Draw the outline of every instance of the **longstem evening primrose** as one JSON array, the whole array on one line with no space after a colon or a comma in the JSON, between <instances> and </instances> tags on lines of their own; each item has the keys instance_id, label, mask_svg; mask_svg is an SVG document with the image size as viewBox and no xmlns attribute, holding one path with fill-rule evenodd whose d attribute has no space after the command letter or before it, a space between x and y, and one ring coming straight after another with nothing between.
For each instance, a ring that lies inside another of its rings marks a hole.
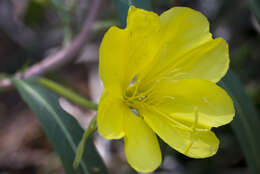
<instances>
[{"instance_id":1,"label":"longstem evening primrose","mask_svg":"<svg viewBox=\"0 0 260 174\"><path fill-rule=\"evenodd\" d=\"M113 26L106 33L102 41L100 49L100 62L99 67L101 79L104 85L104 89L99 103L97 119L98 132L107 139L119 139L124 138L126 157L131 166L139 172L152 172L160 165L162 157L156 134L170 146L184 155L194 158L205 158L213 155L218 151L219 140L211 130L212 127L218 127L231 122L235 114L233 102L226 92L216 84L227 72L229 64L228 46L224 39L220 38L213 39L209 29L209 24L207 20L201 13L186 7L173 7L160 15L131 6L128 13L127 22L127 27L123 29Z\"/></svg>"}]
</instances>

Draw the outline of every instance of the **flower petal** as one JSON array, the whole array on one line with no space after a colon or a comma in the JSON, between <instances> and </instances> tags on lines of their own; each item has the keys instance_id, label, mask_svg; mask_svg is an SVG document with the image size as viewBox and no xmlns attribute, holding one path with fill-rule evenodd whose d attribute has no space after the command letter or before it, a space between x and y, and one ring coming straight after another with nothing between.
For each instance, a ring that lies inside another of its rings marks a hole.
<instances>
[{"instance_id":1,"label":"flower petal","mask_svg":"<svg viewBox=\"0 0 260 174\"><path fill-rule=\"evenodd\" d=\"M148 127L141 117L134 115L129 109L129 113L126 119L125 130L125 151L127 159L130 165L136 170L140 172L151 172L155 170L161 163L162 157L161 158L161 153L158 141L156 136L153 132L151 128Z\"/></svg>"},{"instance_id":2,"label":"flower petal","mask_svg":"<svg viewBox=\"0 0 260 174\"><path fill-rule=\"evenodd\" d=\"M200 129L194 128L194 130L188 128L183 124L176 122L171 121L173 120L168 119L158 112L154 112L153 107L150 107L142 110L141 114L144 118L145 122L161 137L166 143L179 152L187 156L194 158L204 158L209 157L215 154L218 149L219 141L215 134L209 130Z\"/></svg>"},{"instance_id":3,"label":"flower petal","mask_svg":"<svg viewBox=\"0 0 260 174\"><path fill-rule=\"evenodd\" d=\"M129 109L127 107L121 100L110 95L105 91L103 91L99 104L98 110L97 121L98 131L104 138L111 139L119 139L123 137L125 133L123 128L124 124L123 125L125 114L125 109Z\"/></svg>"},{"instance_id":4,"label":"flower petal","mask_svg":"<svg viewBox=\"0 0 260 174\"><path fill-rule=\"evenodd\" d=\"M180 59L180 61L176 62L174 66L173 71L168 73L165 78L178 79L185 79L198 78L212 81L213 82L218 82L226 73L228 69L229 65L229 59L228 46L225 40L221 38L216 39L212 40L191 51Z\"/></svg>"},{"instance_id":5,"label":"flower petal","mask_svg":"<svg viewBox=\"0 0 260 174\"><path fill-rule=\"evenodd\" d=\"M147 82L142 86L148 86L154 81L166 78L171 79L199 78L216 82L220 80L224 76L227 71L229 63L228 48L226 42L221 38L213 40L209 31L209 23L206 18L200 12L184 7L175 7L163 13L160 17L162 25L161 30L163 37L161 38L163 42L162 46L156 55L156 59L148 70L142 75L140 75L139 79L145 79Z\"/></svg>"},{"instance_id":6,"label":"flower petal","mask_svg":"<svg viewBox=\"0 0 260 174\"><path fill-rule=\"evenodd\" d=\"M162 111L180 120L193 121L194 119L194 112L197 110L200 116L198 121L205 126L209 128L213 127L217 127L231 122L235 114L235 112L232 100L225 91L214 83L205 80L197 79L187 79L189 80L169 81L163 81L159 83L154 89L152 96L151 105L155 105Z\"/></svg>"},{"instance_id":7,"label":"flower petal","mask_svg":"<svg viewBox=\"0 0 260 174\"><path fill-rule=\"evenodd\" d=\"M116 94L117 95L121 95L122 93L123 87L127 86L128 83L132 77L132 71L130 71L128 75L125 72L126 68L128 43L127 42L128 35L127 32L116 27L111 27L106 33L102 41L99 52L99 73L102 81L104 85L105 89Z\"/></svg>"},{"instance_id":8,"label":"flower petal","mask_svg":"<svg viewBox=\"0 0 260 174\"><path fill-rule=\"evenodd\" d=\"M160 29L160 20L158 15L152 12L147 11L140 9L131 6L128 14L127 21L127 25L126 29L120 29L114 26L109 29L106 33L102 41L100 49L99 65L100 75L106 89L118 95L122 95L122 91L124 91L139 71L152 60L158 49L158 44Z\"/></svg>"}]
</instances>

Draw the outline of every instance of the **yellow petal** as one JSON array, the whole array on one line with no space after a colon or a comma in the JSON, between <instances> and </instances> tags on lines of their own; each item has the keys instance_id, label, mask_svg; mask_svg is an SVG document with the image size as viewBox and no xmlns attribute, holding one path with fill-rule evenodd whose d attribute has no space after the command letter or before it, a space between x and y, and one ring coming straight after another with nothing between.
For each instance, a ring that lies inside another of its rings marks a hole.
<instances>
[{"instance_id":1,"label":"yellow petal","mask_svg":"<svg viewBox=\"0 0 260 174\"><path fill-rule=\"evenodd\" d=\"M99 104L97 117L97 121L98 131L104 138L111 139L119 139L123 137L124 135L124 128L123 130L124 123L123 125L125 114L125 109L129 109L127 107L121 100L110 95L105 91L103 91Z\"/></svg>"},{"instance_id":2,"label":"yellow petal","mask_svg":"<svg viewBox=\"0 0 260 174\"><path fill-rule=\"evenodd\" d=\"M174 66L173 71L166 75L167 78L171 78L176 80L179 79L185 79L198 78L212 81L213 82L218 82L226 73L228 69L229 65L229 59L228 46L225 40L221 38L216 39L212 40L191 51L180 59L180 61L176 62Z\"/></svg>"},{"instance_id":3,"label":"yellow petal","mask_svg":"<svg viewBox=\"0 0 260 174\"><path fill-rule=\"evenodd\" d=\"M116 27L111 27L106 33L102 41L99 52L99 73L102 81L106 90L108 90L110 93L114 93L118 96L122 94L123 87L127 86L128 84L133 75L133 71L131 74L131 70L128 74L124 73L127 67L126 65L127 59L128 35L128 33L123 30Z\"/></svg>"},{"instance_id":4,"label":"yellow petal","mask_svg":"<svg viewBox=\"0 0 260 174\"><path fill-rule=\"evenodd\" d=\"M136 170L140 172L151 172L158 168L161 162L162 156L161 158L161 153L158 141L156 136L153 132L151 128L148 127L141 117L134 115L129 109L129 113L126 119L125 130L125 151L127 159L130 165Z\"/></svg>"},{"instance_id":5,"label":"yellow petal","mask_svg":"<svg viewBox=\"0 0 260 174\"><path fill-rule=\"evenodd\" d=\"M163 13L160 17L162 24L161 28L163 44L156 56L157 57L149 69L141 76L139 78L148 81L142 86L149 86L149 83L158 80L167 78L172 79L199 78L216 82L220 80L225 74L228 68L229 63L228 48L226 42L222 39L217 39L213 40L209 31L209 24L205 16L203 16L200 12L184 7L175 7Z\"/></svg>"},{"instance_id":6,"label":"yellow petal","mask_svg":"<svg viewBox=\"0 0 260 174\"><path fill-rule=\"evenodd\" d=\"M219 141L215 134L209 130L201 129L193 128L181 123L177 121L173 121L169 119L159 112L157 112L152 107L148 107L142 110L141 114L144 118L145 122L160 136L167 144L179 152L187 156L194 158L204 158L209 157L215 154L218 149Z\"/></svg>"},{"instance_id":7,"label":"yellow petal","mask_svg":"<svg viewBox=\"0 0 260 174\"><path fill-rule=\"evenodd\" d=\"M205 126L210 128L213 127L217 127L231 122L235 114L235 112L232 100L225 91L214 83L205 80L197 79L187 79L189 80L169 81L163 81L159 83L155 88L152 97L152 101L151 105L155 105L157 107L162 111L171 115L177 119L181 120L192 121L194 120L194 112L197 110L199 114L199 122Z\"/></svg>"},{"instance_id":8,"label":"yellow petal","mask_svg":"<svg viewBox=\"0 0 260 174\"><path fill-rule=\"evenodd\" d=\"M126 29L120 29L114 26L109 29L106 33L103 39L100 47L99 68L101 79L104 83L105 89L117 95L122 95L122 93L127 87L136 75L146 65L152 60L157 51L158 47L158 43L160 26L160 21L159 16L152 12L150 12L140 9L131 6L129 10L127 21L127 25Z\"/></svg>"}]
</instances>

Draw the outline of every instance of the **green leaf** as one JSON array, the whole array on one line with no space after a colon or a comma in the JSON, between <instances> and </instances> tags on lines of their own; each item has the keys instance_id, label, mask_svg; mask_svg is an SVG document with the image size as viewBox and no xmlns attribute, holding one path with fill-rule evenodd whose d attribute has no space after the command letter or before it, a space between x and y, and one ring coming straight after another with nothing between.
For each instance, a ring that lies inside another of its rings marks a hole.
<instances>
[{"instance_id":1,"label":"green leaf","mask_svg":"<svg viewBox=\"0 0 260 174\"><path fill-rule=\"evenodd\" d=\"M3 78L8 78L10 76L8 74L4 73L1 72L0 75L0 80L5 79Z\"/></svg>"},{"instance_id":2,"label":"green leaf","mask_svg":"<svg viewBox=\"0 0 260 174\"><path fill-rule=\"evenodd\" d=\"M126 25L126 21L128 10L130 5L134 5L135 7L144 9L148 10L152 10L151 1L149 0L113 0L114 3L116 8L117 15L122 27L125 27Z\"/></svg>"},{"instance_id":3,"label":"green leaf","mask_svg":"<svg viewBox=\"0 0 260 174\"><path fill-rule=\"evenodd\" d=\"M236 110L236 115L234 119L231 123L232 128L238 139L247 160L248 165L250 170L252 174L260 174L260 141L259 137L260 127L260 123L259 116L253 104L249 98L244 91L243 87L238 77L233 73L229 72L220 83L221 86L226 89L231 96L234 102Z\"/></svg>"},{"instance_id":4,"label":"green leaf","mask_svg":"<svg viewBox=\"0 0 260 174\"><path fill-rule=\"evenodd\" d=\"M258 0L249 0L249 3L251 11L253 12L259 21L260 21L260 1Z\"/></svg>"},{"instance_id":5,"label":"green leaf","mask_svg":"<svg viewBox=\"0 0 260 174\"><path fill-rule=\"evenodd\" d=\"M33 111L41 123L43 127L48 138L59 155L67 174L106 174L107 172L102 160L99 155L93 143L91 138L88 139L85 148L85 152L83 156L83 159L80 163L78 168L74 169L72 165L77 150L77 146L81 140L84 131L73 117L64 111L60 106L58 100L58 96L42 86L36 81L32 80L22 80L14 79L13 82L18 90L20 94L23 99Z\"/></svg>"}]
</instances>

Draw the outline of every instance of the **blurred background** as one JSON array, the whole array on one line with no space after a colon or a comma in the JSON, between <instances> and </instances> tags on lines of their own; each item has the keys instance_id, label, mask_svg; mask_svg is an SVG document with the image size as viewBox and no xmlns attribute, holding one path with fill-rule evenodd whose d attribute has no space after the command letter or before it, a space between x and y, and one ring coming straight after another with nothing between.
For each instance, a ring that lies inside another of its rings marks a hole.
<instances>
[{"instance_id":1,"label":"blurred background","mask_svg":"<svg viewBox=\"0 0 260 174\"><path fill-rule=\"evenodd\" d=\"M26 71L27 68L70 43L71 39L79 33L90 10L92 1L86 0L66 0L65 8L59 9L50 0L0 0L0 78L8 74ZM246 92L258 110L260 110L260 28L254 9L247 0L152 0L152 6L155 12L160 13L174 6L187 6L200 11L209 19L214 37L222 37L229 43L231 60L231 69L238 74L245 88ZM32 112L21 99L15 90L0 89L0 174L61 174L65 173L58 157L47 139L39 122ZM114 5L111 0L103 0L98 12L99 18L93 22L86 42L81 50L75 56L76 61L48 72L47 76L87 97L98 103L99 96L103 88L98 75L98 49L104 33L110 25L119 25ZM164 164L154 173L169 174L245 174L249 173L247 163L239 142L230 125L227 125L214 130L220 139L220 149L216 155L208 159L197 160L188 158L169 148L165 148L165 155ZM111 174L121 174L134 173L125 160L123 141L107 141L96 135L95 143ZM84 128L95 113L72 104L65 100L60 100L61 106L67 111L82 121L82 125ZM62 13L66 14L64 18L59 17Z\"/></svg>"}]
</instances>

